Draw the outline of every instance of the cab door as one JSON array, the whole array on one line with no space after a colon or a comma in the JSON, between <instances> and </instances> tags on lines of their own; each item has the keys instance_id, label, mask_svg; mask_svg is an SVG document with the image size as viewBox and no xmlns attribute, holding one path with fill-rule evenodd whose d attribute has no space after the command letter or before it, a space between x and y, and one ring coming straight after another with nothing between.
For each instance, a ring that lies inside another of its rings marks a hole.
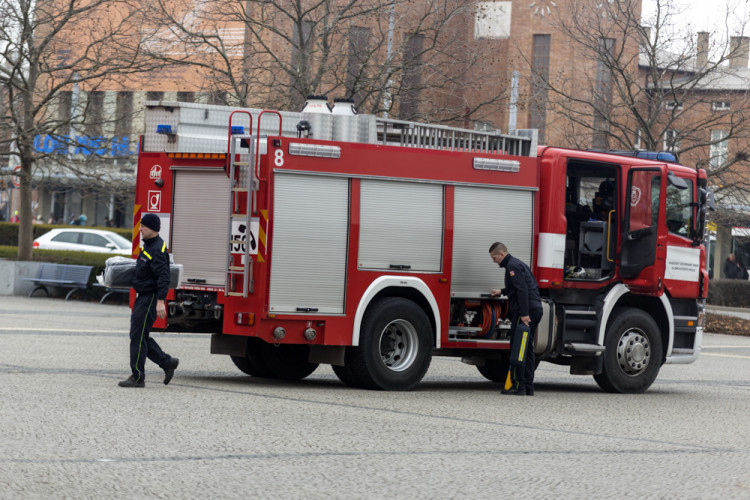
<instances>
[{"instance_id":1,"label":"cab door","mask_svg":"<svg viewBox=\"0 0 750 500\"><path fill-rule=\"evenodd\" d=\"M662 194L665 190L667 177L666 166L635 168L629 170L627 179L620 258L620 267L619 271L625 285L634 292L645 294L659 295L662 291L665 262L665 242L667 234L664 218L659 215L664 211Z\"/></svg>"}]
</instances>

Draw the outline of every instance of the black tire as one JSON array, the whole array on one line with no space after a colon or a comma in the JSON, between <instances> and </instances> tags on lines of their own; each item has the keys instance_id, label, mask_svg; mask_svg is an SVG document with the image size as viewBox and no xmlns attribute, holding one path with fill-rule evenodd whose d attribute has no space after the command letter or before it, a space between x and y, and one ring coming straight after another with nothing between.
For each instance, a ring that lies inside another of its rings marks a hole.
<instances>
[{"instance_id":1,"label":"black tire","mask_svg":"<svg viewBox=\"0 0 750 500\"><path fill-rule=\"evenodd\" d=\"M239 369L244 373L251 376L258 377L262 376L258 370L251 364L247 357L235 356L230 356L232 361L238 369Z\"/></svg>"},{"instance_id":2,"label":"black tire","mask_svg":"<svg viewBox=\"0 0 750 500\"><path fill-rule=\"evenodd\" d=\"M388 297L373 302L368 308L363 318L360 334L359 346L347 349L346 364L354 378L363 388L382 390L409 390L422 380L431 362L433 342L433 332L431 324L425 312L416 304L409 300L397 297Z\"/></svg>"},{"instance_id":3,"label":"black tire","mask_svg":"<svg viewBox=\"0 0 750 500\"><path fill-rule=\"evenodd\" d=\"M243 372L254 377L275 378L265 361L265 350L264 346L269 345L258 338L248 338L246 357L236 356L231 356L232 362Z\"/></svg>"},{"instance_id":4,"label":"black tire","mask_svg":"<svg viewBox=\"0 0 750 500\"><path fill-rule=\"evenodd\" d=\"M658 375L663 359L663 350L661 334L655 320L644 311L634 308L622 308L615 316L607 329L605 340L605 350L603 354L603 372L593 376L599 386L607 392L622 393L642 393L650 387Z\"/></svg>"},{"instance_id":5,"label":"black tire","mask_svg":"<svg viewBox=\"0 0 750 500\"><path fill-rule=\"evenodd\" d=\"M478 371L487 379L493 382L500 383L505 383L509 370L509 362L507 354L503 354L502 358L498 360L494 359L487 359L484 366L477 366Z\"/></svg>"},{"instance_id":6,"label":"black tire","mask_svg":"<svg viewBox=\"0 0 750 500\"><path fill-rule=\"evenodd\" d=\"M318 363L308 363L309 346L305 345L290 345L284 344L276 346L269 344L263 343L262 352L264 362L271 374L271 378L275 378L285 380L301 380L313 373L319 367Z\"/></svg>"},{"instance_id":7,"label":"black tire","mask_svg":"<svg viewBox=\"0 0 750 500\"><path fill-rule=\"evenodd\" d=\"M361 388L363 387L362 383L358 380L352 370L347 366L332 365L332 369L341 382L350 387L355 388Z\"/></svg>"}]
</instances>

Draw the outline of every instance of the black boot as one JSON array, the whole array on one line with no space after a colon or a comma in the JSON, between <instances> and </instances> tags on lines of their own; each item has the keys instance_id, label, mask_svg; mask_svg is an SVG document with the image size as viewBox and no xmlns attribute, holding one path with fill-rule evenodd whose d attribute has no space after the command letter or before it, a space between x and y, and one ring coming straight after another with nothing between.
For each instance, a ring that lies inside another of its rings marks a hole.
<instances>
[{"instance_id":1,"label":"black boot","mask_svg":"<svg viewBox=\"0 0 750 500\"><path fill-rule=\"evenodd\" d=\"M507 389L509 390L503 389L501 392L502 394L507 395L511 395L524 396L527 394L525 389L521 388L515 388L511 389Z\"/></svg>"},{"instance_id":2,"label":"black boot","mask_svg":"<svg viewBox=\"0 0 750 500\"><path fill-rule=\"evenodd\" d=\"M127 379L119 382L118 385L121 387L132 387L141 388L145 387L145 382L141 380L142 381L137 381L132 375Z\"/></svg>"},{"instance_id":3,"label":"black boot","mask_svg":"<svg viewBox=\"0 0 750 500\"><path fill-rule=\"evenodd\" d=\"M165 386L170 382L174 375L175 370L179 364L179 359L173 356L170 360L169 366L165 370L165 377L163 382Z\"/></svg>"}]
</instances>

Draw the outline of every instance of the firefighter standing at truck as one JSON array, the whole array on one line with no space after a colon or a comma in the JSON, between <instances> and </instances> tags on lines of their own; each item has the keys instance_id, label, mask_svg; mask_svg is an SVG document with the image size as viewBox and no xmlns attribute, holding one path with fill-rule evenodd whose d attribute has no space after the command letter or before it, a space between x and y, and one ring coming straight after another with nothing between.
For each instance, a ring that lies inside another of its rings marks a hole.
<instances>
[{"instance_id":1,"label":"firefighter standing at truck","mask_svg":"<svg viewBox=\"0 0 750 500\"><path fill-rule=\"evenodd\" d=\"M164 385L170 382L180 360L165 353L149 333L157 317L162 319L166 318L166 309L165 302L170 280L170 264L169 253L165 243L159 236L160 220L157 215L149 213L142 217L140 230L143 247L136 263L133 287L137 294L131 315L130 344L130 363L132 374L129 378L118 383L122 387L145 387L145 361L147 357L161 367L165 372Z\"/></svg>"},{"instance_id":2,"label":"firefighter standing at truck","mask_svg":"<svg viewBox=\"0 0 750 500\"><path fill-rule=\"evenodd\" d=\"M509 254L507 247L503 243L497 242L490 247L489 252L492 260L505 270L505 283L506 287L501 290L492 290L491 296L506 295L509 301L511 315L510 319L513 331L520 322L529 327L529 337L525 343L525 349L519 351L519 360L515 360L511 365L510 372L512 385L510 389L503 389L503 394L526 395L532 396L534 392L534 376L535 366L534 344L533 340L536 329L542 317L543 313L538 287L535 279L530 269L525 263ZM516 339L516 335L511 335L511 352L516 352L517 348L514 344L520 340Z\"/></svg>"}]
</instances>

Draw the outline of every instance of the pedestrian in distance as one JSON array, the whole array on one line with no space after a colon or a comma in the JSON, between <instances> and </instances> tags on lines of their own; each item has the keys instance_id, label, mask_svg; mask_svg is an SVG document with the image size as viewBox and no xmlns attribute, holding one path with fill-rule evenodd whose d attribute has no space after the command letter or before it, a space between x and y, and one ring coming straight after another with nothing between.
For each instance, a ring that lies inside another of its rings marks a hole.
<instances>
[{"instance_id":1,"label":"pedestrian in distance","mask_svg":"<svg viewBox=\"0 0 750 500\"><path fill-rule=\"evenodd\" d=\"M142 217L140 231L143 247L136 263L133 287L137 294L131 315L130 342L130 364L132 375L126 380L119 382L120 387L145 387L145 361L147 357L165 371L163 384L169 384L179 363L179 359L166 354L150 335L150 331L157 317L162 319L166 318L167 314L165 302L170 282L170 264L169 253L165 243L159 236L160 220L157 215L148 213Z\"/></svg>"},{"instance_id":2,"label":"pedestrian in distance","mask_svg":"<svg viewBox=\"0 0 750 500\"><path fill-rule=\"evenodd\" d=\"M735 254L729 254L724 264L723 269L725 279L741 279L743 274L742 268L736 258Z\"/></svg>"},{"instance_id":3,"label":"pedestrian in distance","mask_svg":"<svg viewBox=\"0 0 750 500\"><path fill-rule=\"evenodd\" d=\"M536 281L529 267L523 262L510 254L506 245L500 242L494 242L489 249L491 259L501 267L505 269L505 287L501 290L495 289L490 292L492 296L504 295L508 297L510 309L511 333L511 342L510 371L511 387L502 390L503 394L524 395L534 396L534 373L536 365L534 351L534 334L543 314L540 296ZM516 331L521 323L527 327L519 329L520 335Z\"/></svg>"}]
</instances>

